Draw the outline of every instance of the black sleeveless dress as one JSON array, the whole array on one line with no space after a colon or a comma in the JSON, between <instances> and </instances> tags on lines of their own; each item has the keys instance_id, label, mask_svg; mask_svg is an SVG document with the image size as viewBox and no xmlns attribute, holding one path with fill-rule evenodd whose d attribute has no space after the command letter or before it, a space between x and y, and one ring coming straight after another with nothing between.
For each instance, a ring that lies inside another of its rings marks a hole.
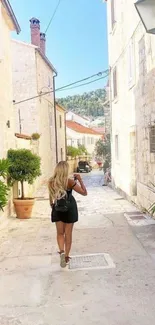
<instances>
[{"instance_id":1,"label":"black sleeveless dress","mask_svg":"<svg viewBox=\"0 0 155 325\"><path fill-rule=\"evenodd\" d=\"M55 206L54 203L52 207L51 218L51 222L60 222L60 221L64 223L74 223L78 221L78 213L77 204L75 199L72 194L72 189L68 189L67 192L70 198L70 207L68 211L66 212L59 212L55 210Z\"/></svg>"}]
</instances>

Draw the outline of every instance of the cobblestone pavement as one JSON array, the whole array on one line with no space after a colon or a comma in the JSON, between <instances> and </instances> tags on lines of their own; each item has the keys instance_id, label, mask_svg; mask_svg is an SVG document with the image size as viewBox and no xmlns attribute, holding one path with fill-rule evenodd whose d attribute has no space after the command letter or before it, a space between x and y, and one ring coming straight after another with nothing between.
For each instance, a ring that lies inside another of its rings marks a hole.
<instances>
[{"instance_id":1,"label":"cobblestone pavement","mask_svg":"<svg viewBox=\"0 0 155 325\"><path fill-rule=\"evenodd\" d=\"M42 187L37 193L37 199L32 219L23 221L12 218L9 223L7 229L2 229L0 239L0 325L89 325L138 325L154 325L155 311L154 305L155 295L155 272L154 255L155 245L153 244L154 222L147 219L149 224L137 222L137 220L143 220L143 216L139 213L138 209L122 198L118 194L108 187L102 187L102 173L94 172L83 176L88 189L88 197L82 197L76 194L79 211L79 220L74 229L72 254L73 258L71 269L62 270L59 266L59 258L56 253L57 249L55 237L55 226L50 223L50 209L48 199L48 193L46 187Z\"/></svg>"}]
</instances>

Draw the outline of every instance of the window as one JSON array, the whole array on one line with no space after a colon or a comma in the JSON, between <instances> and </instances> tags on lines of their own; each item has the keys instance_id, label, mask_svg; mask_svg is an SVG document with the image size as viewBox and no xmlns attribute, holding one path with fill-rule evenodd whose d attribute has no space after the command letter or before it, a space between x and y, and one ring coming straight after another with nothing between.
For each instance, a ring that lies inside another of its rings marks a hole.
<instances>
[{"instance_id":1,"label":"window","mask_svg":"<svg viewBox=\"0 0 155 325\"><path fill-rule=\"evenodd\" d=\"M118 135L115 135L115 157L118 161L119 157L119 144L118 141L119 143Z\"/></svg>"},{"instance_id":2,"label":"window","mask_svg":"<svg viewBox=\"0 0 155 325\"><path fill-rule=\"evenodd\" d=\"M128 53L128 63L129 61L128 68L128 80L129 86L133 86L134 82L135 75L134 70L135 72L134 59L134 44L132 39L129 44Z\"/></svg>"},{"instance_id":3,"label":"window","mask_svg":"<svg viewBox=\"0 0 155 325\"><path fill-rule=\"evenodd\" d=\"M59 117L60 128L62 128L62 118L60 114Z\"/></svg>"},{"instance_id":4,"label":"window","mask_svg":"<svg viewBox=\"0 0 155 325\"><path fill-rule=\"evenodd\" d=\"M115 18L115 0L111 0L111 24L113 30L116 21Z\"/></svg>"},{"instance_id":5,"label":"window","mask_svg":"<svg viewBox=\"0 0 155 325\"><path fill-rule=\"evenodd\" d=\"M116 66L113 70L113 98L115 99L116 98L118 94L117 87L117 70Z\"/></svg>"},{"instance_id":6,"label":"window","mask_svg":"<svg viewBox=\"0 0 155 325\"><path fill-rule=\"evenodd\" d=\"M82 145L85 145L85 138L83 136L82 141Z\"/></svg>"},{"instance_id":7,"label":"window","mask_svg":"<svg viewBox=\"0 0 155 325\"><path fill-rule=\"evenodd\" d=\"M91 141L92 146L94 143L94 138L92 136Z\"/></svg>"},{"instance_id":8,"label":"window","mask_svg":"<svg viewBox=\"0 0 155 325\"><path fill-rule=\"evenodd\" d=\"M61 161L63 161L63 149L61 147Z\"/></svg>"},{"instance_id":9,"label":"window","mask_svg":"<svg viewBox=\"0 0 155 325\"><path fill-rule=\"evenodd\" d=\"M87 139L87 143L88 145L91 144L91 138L89 136Z\"/></svg>"},{"instance_id":10,"label":"window","mask_svg":"<svg viewBox=\"0 0 155 325\"><path fill-rule=\"evenodd\" d=\"M155 153L155 126L152 126L150 129L150 151L151 153Z\"/></svg>"}]
</instances>

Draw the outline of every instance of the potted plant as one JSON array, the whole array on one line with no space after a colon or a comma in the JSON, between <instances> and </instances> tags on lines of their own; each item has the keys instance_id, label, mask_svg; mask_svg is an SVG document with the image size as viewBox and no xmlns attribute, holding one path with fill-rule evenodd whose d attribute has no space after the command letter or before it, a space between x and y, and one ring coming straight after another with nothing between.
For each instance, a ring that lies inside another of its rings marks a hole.
<instances>
[{"instance_id":1,"label":"potted plant","mask_svg":"<svg viewBox=\"0 0 155 325\"><path fill-rule=\"evenodd\" d=\"M153 204L149 207L148 212L150 212L153 217L155 213L155 202L153 202ZM153 188L153 192L155 192L155 184L151 182L151 184Z\"/></svg>"},{"instance_id":2,"label":"potted plant","mask_svg":"<svg viewBox=\"0 0 155 325\"><path fill-rule=\"evenodd\" d=\"M38 133L34 133L31 135L31 139L36 141L39 140L39 139L41 135Z\"/></svg>"},{"instance_id":3,"label":"potted plant","mask_svg":"<svg viewBox=\"0 0 155 325\"><path fill-rule=\"evenodd\" d=\"M34 205L34 198L26 198L24 192L24 182L28 182L28 184L33 184L34 180L39 176L41 175L40 164L40 157L35 154L33 154L30 150L26 149L19 149L15 150L11 149L8 152L8 159L10 163L9 172L9 176L11 184L12 184L16 181L17 181L21 183L21 197L19 198L14 199L14 205L17 217L21 219L27 219L31 217L33 205Z\"/></svg>"},{"instance_id":4,"label":"potted plant","mask_svg":"<svg viewBox=\"0 0 155 325\"><path fill-rule=\"evenodd\" d=\"M0 160L0 178L1 176L0 185L0 210L4 211L3 210L3 209L6 205L8 200L8 197L9 187L6 185L5 180L7 178L7 174L9 166L9 161L7 159L4 159Z\"/></svg>"}]
</instances>

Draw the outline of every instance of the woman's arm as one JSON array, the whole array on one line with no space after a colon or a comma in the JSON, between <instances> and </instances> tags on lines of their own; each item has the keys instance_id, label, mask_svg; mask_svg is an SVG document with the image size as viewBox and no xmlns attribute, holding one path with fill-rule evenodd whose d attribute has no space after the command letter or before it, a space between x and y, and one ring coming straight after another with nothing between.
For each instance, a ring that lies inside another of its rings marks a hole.
<instances>
[{"instance_id":1,"label":"woman's arm","mask_svg":"<svg viewBox=\"0 0 155 325\"><path fill-rule=\"evenodd\" d=\"M73 189L78 193L84 196L87 196L87 190L82 180L80 175L78 174L74 174L75 179L78 180L79 184L76 183L76 181L70 180L69 179L69 184L72 189Z\"/></svg>"}]
</instances>

